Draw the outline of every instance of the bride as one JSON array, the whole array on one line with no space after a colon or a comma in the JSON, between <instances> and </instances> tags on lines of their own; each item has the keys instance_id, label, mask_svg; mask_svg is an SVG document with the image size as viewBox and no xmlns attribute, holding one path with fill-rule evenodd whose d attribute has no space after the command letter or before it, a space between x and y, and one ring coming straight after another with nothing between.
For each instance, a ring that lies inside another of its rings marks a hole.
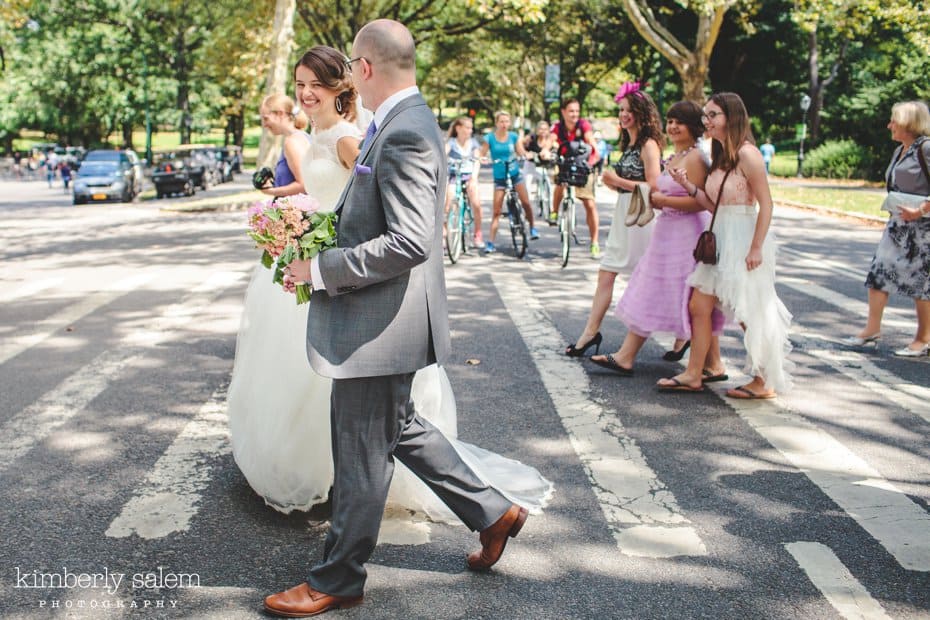
<instances>
[{"instance_id":1,"label":"bride","mask_svg":"<svg viewBox=\"0 0 930 620\"><path fill-rule=\"evenodd\" d=\"M333 476L330 430L330 380L312 372L306 355L306 329L309 304L296 305L294 297L272 283L271 272L258 265L247 289L228 398L228 413L234 459L249 483L268 505L282 513L308 509L327 500ZM325 209L333 209L354 165L366 120L346 67L344 55L330 47L316 46L303 55L294 70L298 102L313 124L311 143L299 169L307 192ZM538 513L552 495L552 484L534 468L457 440L456 407L451 386L443 369L435 365L420 370L413 381L412 396L417 412L441 430L478 477L514 502ZM452 512L417 478L398 461L387 504L422 513L435 521L459 522Z\"/></svg>"}]
</instances>

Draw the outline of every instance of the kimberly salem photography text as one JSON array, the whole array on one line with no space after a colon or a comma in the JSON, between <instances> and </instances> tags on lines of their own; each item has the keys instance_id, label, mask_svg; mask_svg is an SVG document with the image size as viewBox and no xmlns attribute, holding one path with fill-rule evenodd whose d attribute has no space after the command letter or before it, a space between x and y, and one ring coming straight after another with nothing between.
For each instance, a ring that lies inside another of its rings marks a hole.
<instances>
[{"instance_id":1,"label":"kimberly salem photography text","mask_svg":"<svg viewBox=\"0 0 930 620\"><path fill-rule=\"evenodd\" d=\"M195 573L181 573L169 571L162 567L146 572L115 572L106 567L92 571L77 571L63 566L60 571L26 569L16 566L14 576L14 588L18 590L34 590L37 595L36 605L41 608L58 609L64 608L103 609L136 608L171 608L177 606L177 600L170 598L152 597L157 594L165 595L165 590L200 588L200 576Z\"/></svg>"}]
</instances>

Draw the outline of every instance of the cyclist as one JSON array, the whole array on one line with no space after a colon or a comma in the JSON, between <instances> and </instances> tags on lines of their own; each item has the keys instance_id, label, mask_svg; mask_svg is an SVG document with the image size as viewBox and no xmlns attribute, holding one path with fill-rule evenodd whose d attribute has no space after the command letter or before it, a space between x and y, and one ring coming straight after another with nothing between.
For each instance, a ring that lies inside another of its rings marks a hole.
<instances>
[{"instance_id":1,"label":"cyclist","mask_svg":"<svg viewBox=\"0 0 930 620\"><path fill-rule=\"evenodd\" d=\"M530 230L530 240L538 239L538 233L534 225L534 219L522 173L515 157L526 157L522 141L515 132L510 131L511 119L509 112L498 111L495 115L495 130L486 134L486 141L482 144L481 151L482 159L490 154L490 158L497 161L493 166L494 190L492 217L488 241L485 247L487 253L496 252L494 242L499 224L508 175L511 179L512 184L523 207ZM503 163L508 160L515 160L508 163Z\"/></svg>"},{"instance_id":2,"label":"cyclist","mask_svg":"<svg viewBox=\"0 0 930 620\"><path fill-rule=\"evenodd\" d=\"M554 151L556 146L549 123L545 120L540 120L537 124L534 133L524 137L523 142L525 151L533 157L532 163L535 169L528 173L528 177L532 177L535 172L539 171L541 164L554 160Z\"/></svg>"},{"instance_id":3,"label":"cyclist","mask_svg":"<svg viewBox=\"0 0 930 620\"><path fill-rule=\"evenodd\" d=\"M478 188L477 184L479 164L476 159L480 156L481 145L473 136L473 120L467 116L462 116L454 120L449 129L446 151L450 163L457 161L472 159L461 164L460 172L463 179L467 182L466 197L471 208L474 225L473 247L478 248L484 247L481 229L482 221L481 205L478 195ZM446 196L445 214L448 214L455 191L456 176L450 172L449 186Z\"/></svg>"},{"instance_id":4,"label":"cyclist","mask_svg":"<svg viewBox=\"0 0 930 620\"><path fill-rule=\"evenodd\" d=\"M580 104L577 99L572 98L561 103L560 120L552 127L552 133L558 146L558 155L567 156L570 143L574 141L583 141L590 145L591 151L587 164L592 167L598 158L592 125L587 120L580 118ZM600 258L600 249L598 241L599 231L599 219L594 198L595 175L591 174L587 186L577 188L576 195L586 210L586 220L591 240L590 249L591 257L595 259ZM558 220L558 209L564 193L564 186L556 185L548 224L555 226Z\"/></svg>"}]
</instances>

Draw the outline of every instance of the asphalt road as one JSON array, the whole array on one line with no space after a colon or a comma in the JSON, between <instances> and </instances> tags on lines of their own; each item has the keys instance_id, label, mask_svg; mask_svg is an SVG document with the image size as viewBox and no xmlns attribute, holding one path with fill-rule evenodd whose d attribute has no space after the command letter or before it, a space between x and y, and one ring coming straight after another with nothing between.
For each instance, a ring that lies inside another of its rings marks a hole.
<instances>
[{"instance_id":1,"label":"asphalt road","mask_svg":"<svg viewBox=\"0 0 930 620\"><path fill-rule=\"evenodd\" d=\"M491 574L473 574L464 569L464 554L476 547L477 537L463 527L422 523L396 514L372 559L364 606L330 615L344 618L927 618L930 612L930 359L904 360L890 354L910 341L914 320L911 300L892 299L878 348L851 352L834 341L859 330L865 311L864 275L882 229L780 207L774 224L780 243L778 292L792 314L796 389L774 401L735 402L721 396L724 388L742 384L740 332L730 329L722 341L731 380L704 394L660 394L653 387L658 378L675 374L680 366L660 359L670 340L648 341L629 379L559 354L584 326L598 265L579 251L564 270L558 267L556 230L542 225L526 261L515 260L506 249L494 255L469 254L447 271L454 354L446 368L457 396L460 438L536 466L556 487L545 513L532 517ZM257 256L244 232L244 212L183 213L162 212L157 201L72 207L66 195L37 183L0 183L0 498L0 610L10 618L88 617L261 618L261 597L299 582L322 551L326 514L276 514L253 493L231 458L222 396L232 368L243 293ZM606 351L619 347L625 328L610 314L604 324ZM599 206L606 235L614 196L601 189ZM57 576L64 588L45 587Z\"/></svg>"}]
</instances>

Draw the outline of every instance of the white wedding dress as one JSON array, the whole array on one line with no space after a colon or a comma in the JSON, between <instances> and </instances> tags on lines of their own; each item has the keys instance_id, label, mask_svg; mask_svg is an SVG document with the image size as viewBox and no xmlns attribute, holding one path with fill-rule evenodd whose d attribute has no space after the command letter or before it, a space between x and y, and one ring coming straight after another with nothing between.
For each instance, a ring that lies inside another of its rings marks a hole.
<instances>
[{"instance_id":1,"label":"white wedding dress","mask_svg":"<svg viewBox=\"0 0 930 620\"><path fill-rule=\"evenodd\" d=\"M330 379L317 375L309 366L306 350L306 329L309 304L297 306L294 297L272 283L272 273L258 264L247 289L228 398L228 415L234 459L252 488L273 508L283 513L308 509L327 500L333 477L330 431ZM417 372L411 393L417 412L442 431L479 478L531 512L539 512L552 496L553 485L532 467L457 440L456 406L450 383L443 369L434 365ZM336 142L344 136L362 137L357 126L343 120L325 131L314 131L302 168L305 188L325 208L333 209L351 173L338 163ZM389 505L421 513L435 521L458 523L458 519L418 478L398 461L388 498Z\"/></svg>"}]
</instances>

